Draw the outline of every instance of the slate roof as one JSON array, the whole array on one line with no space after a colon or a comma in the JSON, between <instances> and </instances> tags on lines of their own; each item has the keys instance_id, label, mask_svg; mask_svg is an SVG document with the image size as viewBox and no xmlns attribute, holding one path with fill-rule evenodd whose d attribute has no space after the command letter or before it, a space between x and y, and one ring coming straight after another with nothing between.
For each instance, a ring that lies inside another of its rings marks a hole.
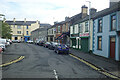
<instances>
[{"instance_id":1,"label":"slate roof","mask_svg":"<svg viewBox=\"0 0 120 80\"><path fill-rule=\"evenodd\" d=\"M94 14L92 17L94 19L105 16L109 14L113 13L117 11L120 11L120 0L119 2L112 6L113 7L107 8Z\"/></svg>"},{"instance_id":2,"label":"slate roof","mask_svg":"<svg viewBox=\"0 0 120 80\"><path fill-rule=\"evenodd\" d=\"M6 23L8 23L10 25L30 25L34 23L36 23L36 21L26 21L26 23L23 22L25 21L14 21L16 22L10 21L6 21Z\"/></svg>"},{"instance_id":3,"label":"slate roof","mask_svg":"<svg viewBox=\"0 0 120 80\"><path fill-rule=\"evenodd\" d=\"M96 19L107 15L113 13L117 11L120 11L120 2L117 3L113 6L109 8L107 8L101 11L95 13L91 15L91 19ZM82 22L87 21L85 20L89 20L89 15L84 18L78 18L72 25Z\"/></svg>"}]
</instances>

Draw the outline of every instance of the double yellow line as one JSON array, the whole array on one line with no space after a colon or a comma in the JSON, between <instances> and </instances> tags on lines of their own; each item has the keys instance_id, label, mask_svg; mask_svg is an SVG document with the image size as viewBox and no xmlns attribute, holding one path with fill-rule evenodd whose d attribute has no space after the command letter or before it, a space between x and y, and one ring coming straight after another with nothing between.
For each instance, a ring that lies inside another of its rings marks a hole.
<instances>
[{"instance_id":1,"label":"double yellow line","mask_svg":"<svg viewBox=\"0 0 120 80\"><path fill-rule=\"evenodd\" d=\"M120 80L120 78L112 74L107 72L107 71L101 69L90 63L80 58L75 56L76 55L70 54L69 55L78 60L82 62L95 70L107 76L115 79Z\"/></svg>"},{"instance_id":2,"label":"double yellow line","mask_svg":"<svg viewBox=\"0 0 120 80\"><path fill-rule=\"evenodd\" d=\"M25 56L20 56L19 58L13 61L3 64L0 65L0 67L8 66L9 65L17 62L25 58Z\"/></svg>"}]
</instances>

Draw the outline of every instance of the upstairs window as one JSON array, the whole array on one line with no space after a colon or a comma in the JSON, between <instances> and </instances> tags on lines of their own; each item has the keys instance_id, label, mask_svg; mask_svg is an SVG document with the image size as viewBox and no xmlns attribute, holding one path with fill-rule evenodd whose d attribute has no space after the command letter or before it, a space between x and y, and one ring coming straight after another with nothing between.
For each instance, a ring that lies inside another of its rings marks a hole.
<instances>
[{"instance_id":1,"label":"upstairs window","mask_svg":"<svg viewBox=\"0 0 120 80\"><path fill-rule=\"evenodd\" d=\"M117 30L116 29L116 15L112 15L111 18L111 31Z\"/></svg>"},{"instance_id":2,"label":"upstairs window","mask_svg":"<svg viewBox=\"0 0 120 80\"><path fill-rule=\"evenodd\" d=\"M17 34L21 34L21 31L17 31Z\"/></svg>"},{"instance_id":3,"label":"upstairs window","mask_svg":"<svg viewBox=\"0 0 120 80\"><path fill-rule=\"evenodd\" d=\"M88 32L89 24L88 26L88 22L89 21L85 22L85 32Z\"/></svg>"},{"instance_id":4,"label":"upstairs window","mask_svg":"<svg viewBox=\"0 0 120 80\"><path fill-rule=\"evenodd\" d=\"M29 33L30 32L26 31L26 35L29 35Z\"/></svg>"},{"instance_id":5,"label":"upstairs window","mask_svg":"<svg viewBox=\"0 0 120 80\"><path fill-rule=\"evenodd\" d=\"M99 19L98 22L98 32L102 32L102 19Z\"/></svg>"},{"instance_id":6,"label":"upstairs window","mask_svg":"<svg viewBox=\"0 0 120 80\"><path fill-rule=\"evenodd\" d=\"M79 28L80 33L83 33L83 25L81 24L80 23Z\"/></svg>"},{"instance_id":7,"label":"upstairs window","mask_svg":"<svg viewBox=\"0 0 120 80\"><path fill-rule=\"evenodd\" d=\"M60 26L58 26L58 33L60 33Z\"/></svg>"},{"instance_id":8,"label":"upstairs window","mask_svg":"<svg viewBox=\"0 0 120 80\"><path fill-rule=\"evenodd\" d=\"M26 29L29 29L28 25L27 27L26 25Z\"/></svg>"}]
</instances>

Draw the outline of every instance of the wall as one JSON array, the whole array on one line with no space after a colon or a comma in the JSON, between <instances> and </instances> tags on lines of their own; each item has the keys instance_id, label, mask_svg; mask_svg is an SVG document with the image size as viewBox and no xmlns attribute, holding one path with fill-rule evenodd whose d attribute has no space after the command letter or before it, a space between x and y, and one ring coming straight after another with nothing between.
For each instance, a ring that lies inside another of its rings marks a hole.
<instances>
[{"instance_id":1,"label":"wall","mask_svg":"<svg viewBox=\"0 0 120 80\"><path fill-rule=\"evenodd\" d=\"M94 34L93 38L94 36L94 43L96 43L92 45L94 46L93 49L93 53L97 55L103 56L108 58L110 54L109 50L110 51L109 49L110 43L109 39L111 39L108 37L112 36L116 36L116 46L115 59L118 60L119 60L119 51L118 53L119 50L118 49L119 41L116 31L110 31L110 15L106 15L108 16L104 16L103 19L102 17L103 21L102 33L98 33L97 30L98 32L98 19L95 20L94 27L94 32L95 30ZM102 36L102 52L101 50L97 50L98 43L97 42L97 36Z\"/></svg>"}]
</instances>

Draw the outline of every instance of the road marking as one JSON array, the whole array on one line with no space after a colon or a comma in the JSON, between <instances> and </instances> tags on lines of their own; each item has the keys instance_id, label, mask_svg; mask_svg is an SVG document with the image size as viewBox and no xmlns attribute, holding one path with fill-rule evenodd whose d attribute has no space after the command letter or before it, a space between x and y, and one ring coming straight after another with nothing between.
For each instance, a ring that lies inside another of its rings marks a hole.
<instances>
[{"instance_id":1,"label":"road marking","mask_svg":"<svg viewBox=\"0 0 120 80\"><path fill-rule=\"evenodd\" d=\"M120 80L120 78L112 74L107 72L107 71L101 69L86 61L72 54L69 54L69 55L78 60L82 62L95 70L107 76L115 79Z\"/></svg>"},{"instance_id":2,"label":"road marking","mask_svg":"<svg viewBox=\"0 0 120 80\"><path fill-rule=\"evenodd\" d=\"M26 57L24 56L20 56L19 58L13 61L6 63L0 65L0 67L8 66L9 65L17 62L20 61Z\"/></svg>"},{"instance_id":3,"label":"road marking","mask_svg":"<svg viewBox=\"0 0 120 80\"><path fill-rule=\"evenodd\" d=\"M54 73L56 80L59 80L58 77L56 70L52 70L54 71Z\"/></svg>"}]
</instances>

